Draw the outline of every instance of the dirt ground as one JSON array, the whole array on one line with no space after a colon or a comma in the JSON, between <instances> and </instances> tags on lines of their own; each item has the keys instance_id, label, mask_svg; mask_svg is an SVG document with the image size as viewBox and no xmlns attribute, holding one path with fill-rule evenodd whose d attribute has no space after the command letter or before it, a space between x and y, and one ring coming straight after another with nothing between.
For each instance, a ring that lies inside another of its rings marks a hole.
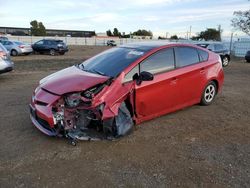
<instances>
[{"instance_id":1,"label":"dirt ground","mask_svg":"<svg viewBox=\"0 0 250 188\"><path fill-rule=\"evenodd\" d=\"M105 49L105 47L72 47L69 53L64 56L31 55L12 58L16 66L13 72L0 75L0 139L2 144L0 148L0 187L6 188L11 187L250 187L250 65L239 60L234 60L225 70L225 84L222 93L218 95L212 106L204 107L197 105L161 117L141 124L132 134L117 141L81 142L75 147L71 146L65 139L51 138L40 133L30 122L28 105L33 90L37 85L40 79L51 73L73 64L78 63L90 56Z\"/></svg>"}]
</instances>

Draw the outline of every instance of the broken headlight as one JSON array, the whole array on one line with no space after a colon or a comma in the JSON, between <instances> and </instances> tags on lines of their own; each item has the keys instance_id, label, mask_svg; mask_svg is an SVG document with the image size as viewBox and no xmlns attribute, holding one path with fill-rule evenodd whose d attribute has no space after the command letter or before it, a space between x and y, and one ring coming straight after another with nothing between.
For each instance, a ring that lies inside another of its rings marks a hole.
<instances>
[{"instance_id":1,"label":"broken headlight","mask_svg":"<svg viewBox=\"0 0 250 188\"><path fill-rule=\"evenodd\" d=\"M81 93L72 93L74 94L69 94L65 96L65 102L68 107L76 107L80 104L81 98Z\"/></svg>"},{"instance_id":2,"label":"broken headlight","mask_svg":"<svg viewBox=\"0 0 250 188\"><path fill-rule=\"evenodd\" d=\"M86 98L88 99L92 99L94 95L98 94L105 86L105 84L99 84L101 85L97 85L94 87L90 88L83 92L82 93L81 95Z\"/></svg>"}]
</instances>

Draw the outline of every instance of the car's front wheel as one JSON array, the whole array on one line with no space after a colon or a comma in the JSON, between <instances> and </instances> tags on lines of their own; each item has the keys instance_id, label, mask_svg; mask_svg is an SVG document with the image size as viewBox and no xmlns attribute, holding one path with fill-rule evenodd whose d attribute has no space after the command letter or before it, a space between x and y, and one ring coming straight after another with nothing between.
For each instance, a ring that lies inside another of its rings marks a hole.
<instances>
[{"instance_id":1,"label":"car's front wheel","mask_svg":"<svg viewBox=\"0 0 250 188\"><path fill-rule=\"evenodd\" d=\"M222 63L223 67L225 67L229 65L229 58L226 56L225 55L222 59Z\"/></svg>"},{"instance_id":2,"label":"car's front wheel","mask_svg":"<svg viewBox=\"0 0 250 188\"><path fill-rule=\"evenodd\" d=\"M209 83L205 88L203 92L200 104L205 106L210 105L213 101L217 93L217 87L214 81L213 81Z\"/></svg>"}]
</instances>

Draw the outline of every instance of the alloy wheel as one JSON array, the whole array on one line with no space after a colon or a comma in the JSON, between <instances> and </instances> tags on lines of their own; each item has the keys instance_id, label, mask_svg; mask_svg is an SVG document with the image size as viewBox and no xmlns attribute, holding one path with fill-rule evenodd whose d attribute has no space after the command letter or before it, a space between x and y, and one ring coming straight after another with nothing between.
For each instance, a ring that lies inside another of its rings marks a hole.
<instances>
[{"instance_id":1,"label":"alloy wheel","mask_svg":"<svg viewBox=\"0 0 250 188\"><path fill-rule=\"evenodd\" d=\"M207 103L210 103L213 99L216 93L216 90L214 85L210 84L211 85L208 85L205 91L205 93L204 98Z\"/></svg>"}]
</instances>

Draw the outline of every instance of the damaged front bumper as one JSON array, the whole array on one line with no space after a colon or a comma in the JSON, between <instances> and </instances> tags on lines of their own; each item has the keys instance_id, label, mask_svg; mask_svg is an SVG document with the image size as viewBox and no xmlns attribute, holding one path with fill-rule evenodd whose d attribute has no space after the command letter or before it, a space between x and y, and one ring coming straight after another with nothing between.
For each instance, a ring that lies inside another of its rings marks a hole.
<instances>
[{"instance_id":1,"label":"damaged front bumper","mask_svg":"<svg viewBox=\"0 0 250 188\"><path fill-rule=\"evenodd\" d=\"M39 129L43 133L49 136L54 136L65 137L69 139L75 144L75 140L101 140L106 139L111 140L124 135L131 128L133 124L129 111L124 110L124 105L126 104L121 105L120 115L110 115L113 113L106 107L105 103L100 103L97 105L92 105L91 102L82 101L77 107L71 107L67 106L66 102L64 97L47 91L41 88L38 88L32 98L30 106L30 116L31 120L35 127ZM103 110L110 116L107 118L103 119ZM128 121L124 121L127 119Z\"/></svg>"}]
</instances>

